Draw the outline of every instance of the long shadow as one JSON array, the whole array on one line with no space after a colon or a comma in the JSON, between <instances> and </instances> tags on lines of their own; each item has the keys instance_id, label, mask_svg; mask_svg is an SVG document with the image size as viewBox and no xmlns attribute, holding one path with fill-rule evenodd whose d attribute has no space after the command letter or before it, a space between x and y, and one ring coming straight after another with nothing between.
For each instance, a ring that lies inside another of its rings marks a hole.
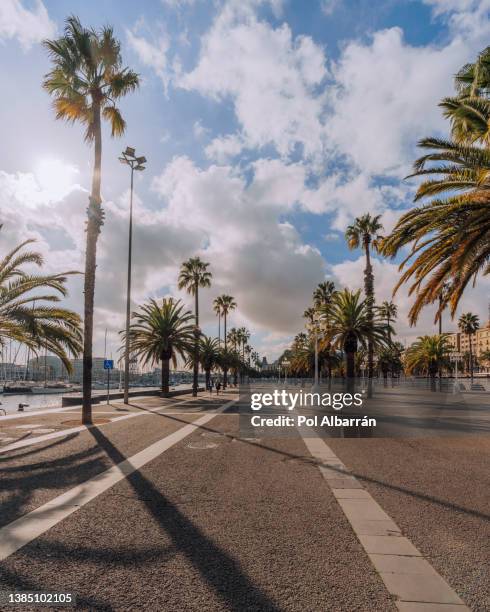
<instances>
[{"instance_id":1,"label":"long shadow","mask_svg":"<svg viewBox=\"0 0 490 612\"><path fill-rule=\"evenodd\" d=\"M4 456L0 456L0 462L5 462L24 457L29 456L65 443L80 435L78 432L76 433L72 433L61 439L51 443L44 446L37 445L36 448L32 449L28 451L15 454L15 450L11 451L6 451L9 453Z\"/></svg>"},{"instance_id":2,"label":"long shadow","mask_svg":"<svg viewBox=\"0 0 490 612\"><path fill-rule=\"evenodd\" d=\"M359 474L355 472L349 471L349 474L363 481L373 483L409 496L424 500L443 507L470 515L485 520L490 520L490 515L474 510L470 509L418 492L377 479ZM322 466L339 472L345 474L341 469L335 468L312 457L307 457L275 448L258 442L249 440L203 425L194 425L199 429L208 432L219 433L223 436L231 440L235 440L242 443L261 448L288 458L297 460L306 464ZM173 415L154 413L162 417L171 419L186 424L190 423Z\"/></svg>"},{"instance_id":3,"label":"long shadow","mask_svg":"<svg viewBox=\"0 0 490 612\"><path fill-rule=\"evenodd\" d=\"M250 578L241 569L239 563L214 543L150 482L138 470L128 476L127 480L151 514L169 536L177 549L185 555L220 599L226 603L230 610L241 612L248 610L279 612L277 604L251 582ZM106 437L101 430L94 427L88 431L116 465L127 459Z\"/></svg>"}]
</instances>

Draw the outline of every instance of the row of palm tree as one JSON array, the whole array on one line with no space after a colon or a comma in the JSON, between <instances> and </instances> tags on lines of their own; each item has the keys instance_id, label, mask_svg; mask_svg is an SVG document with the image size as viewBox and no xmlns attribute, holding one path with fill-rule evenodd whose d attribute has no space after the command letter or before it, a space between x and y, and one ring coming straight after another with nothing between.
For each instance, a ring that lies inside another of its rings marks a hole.
<instances>
[{"instance_id":1,"label":"row of palm tree","mask_svg":"<svg viewBox=\"0 0 490 612\"><path fill-rule=\"evenodd\" d=\"M243 346L243 337L231 332L226 336L227 343L234 344L233 349L219 345L219 340L200 333L196 334L195 316L186 307L182 301L170 297L159 300L152 299L133 313L129 333L130 348L132 353L144 366L160 363L162 371L161 388L163 393L169 393L170 364L176 367L179 360L187 366L192 366L196 373L196 364L204 370L206 378L206 387L209 387L212 371L218 369L223 372L223 387L227 387L227 374L231 369L235 374L235 384L239 373L253 371L248 355L252 355L251 347ZM258 354L254 352L255 366L258 361ZM240 336L241 344L237 343ZM247 359L242 358L247 353Z\"/></svg>"}]
</instances>

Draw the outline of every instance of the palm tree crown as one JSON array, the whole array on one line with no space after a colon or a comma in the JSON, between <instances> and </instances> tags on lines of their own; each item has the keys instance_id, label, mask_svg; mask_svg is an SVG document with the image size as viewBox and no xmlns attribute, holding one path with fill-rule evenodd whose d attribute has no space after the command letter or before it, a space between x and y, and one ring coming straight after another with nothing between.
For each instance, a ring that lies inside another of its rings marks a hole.
<instances>
[{"instance_id":1,"label":"palm tree crown","mask_svg":"<svg viewBox=\"0 0 490 612\"><path fill-rule=\"evenodd\" d=\"M408 374L419 372L434 378L439 370L449 366L449 353L450 347L447 334L429 336L422 336L406 350L404 360L405 368Z\"/></svg>"},{"instance_id":2,"label":"palm tree crown","mask_svg":"<svg viewBox=\"0 0 490 612\"><path fill-rule=\"evenodd\" d=\"M49 305L60 301L60 296L67 296L66 285L67 277L76 272L48 275L37 275L28 273L23 269L25 265L43 266L43 257L37 252L23 250L34 240L27 240L10 251L0 262L0 348L8 339L25 344L35 353L42 348L58 356L68 371L72 369L68 356L77 356L82 348L81 320L78 314L58 306Z\"/></svg>"},{"instance_id":3,"label":"palm tree crown","mask_svg":"<svg viewBox=\"0 0 490 612\"><path fill-rule=\"evenodd\" d=\"M124 132L126 124L115 102L128 93L137 89L139 85L139 75L127 68L123 68L119 42L114 36L112 27L105 27L98 31L83 27L77 17L71 16L66 21L64 36L55 40L45 40L43 44L47 50L54 67L45 77L43 87L53 96L57 119L62 119L72 122L79 121L86 126L85 137L87 141L93 141L96 135L98 110L110 122L112 136L121 136Z\"/></svg>"},{"instance_id":4,"label":"palm tree crown","mask_svg":"<svg viewBox=\"0 0 490 612\"><path fill-rule=\"evenodd\" d=\"M131 351L137 357L141 358L143 365L162 361L162 392L169 392L169 364L171 360L175 368L178 357L185 359L185 354L192 350L192 344L194 336L194 327L192 323L193 316L185 307L181 301L170 298L163 298L160 303L156 299L151 299L138 310L132 314L132 321L129 332L130 346Z\"/></svg>"}]
</instances>

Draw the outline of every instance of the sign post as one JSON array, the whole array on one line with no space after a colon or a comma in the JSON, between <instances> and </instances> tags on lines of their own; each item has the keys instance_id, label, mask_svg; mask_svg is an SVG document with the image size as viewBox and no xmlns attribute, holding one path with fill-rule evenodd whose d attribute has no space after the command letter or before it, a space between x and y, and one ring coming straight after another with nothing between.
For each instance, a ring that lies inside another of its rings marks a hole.
<instances>
[{"instance_id":1,"label":"sign post","mask_svg":"<svg viewBox=\"0 0 490 612\"><path fill-rule=\"evenodd\" d=\"M114 364L113 360L109 359L104 359L104 369L107 370L107 399L106 403L109 404L110 392L110 371L114 368Z\"/></svg>"}]
</instances>

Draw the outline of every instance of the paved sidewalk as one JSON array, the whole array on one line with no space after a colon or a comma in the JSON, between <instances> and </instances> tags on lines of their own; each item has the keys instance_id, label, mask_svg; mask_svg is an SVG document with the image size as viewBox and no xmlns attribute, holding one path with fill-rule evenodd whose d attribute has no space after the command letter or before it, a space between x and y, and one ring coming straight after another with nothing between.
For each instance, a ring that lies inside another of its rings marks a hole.
<instances>
[{"instance_id":1,"label":"paved sidewalk","mask_svg":"<svg viewBox=\"0 0 490 612\"><path fill-rule=\"evenodd\" d=\"M383 566L385 551L370 551L353 529L352 517L346 509L361 489L379 504L378 512L387 513L408 539L407 547L415 545L472 610L485 610L488 576L480 576L481 585L476 589L476 577L486 552L477 537L484 535L484 509L479 505L485 480L483 469L490 448L475 438L476 452L470 454L461 439L452 447L430 446L429 440L407 441L328 439L328 444L356 478L359 485L334 485L318 467L317 450L297 436L286 438L242 439L239 434L236 410L218 414L237 394L231 391L220 397L147 398L133 402L128 412L116 411L120 404L110 406L116 412L107 423L7 452L0 451L2 478L0 526L11 526L0 532L0 549L6 557L0 564L0 589L72 591L77 594L79 609L124 610L220 610L349 611L396 611L397 584L391 586L379 575L398 572ZM44 507L39 519L55 518L46 532L35 519L33 533L15 531L29 542L15 552L6 548L8 531L16 519L21 526L28 514ZM482 487L465 486L466 500L458 499L456 480L462 475L451 463L462 460L462 471L475 475ZM398 609L409 611L463 612L464 605L431 607L416 604ZM437 541L444 529L462 532L449 547ZM63 421L55 422L54 415L39 415L51 420L52 427L64 427ZM430 465L439 480L431 489ZM463 580L451 570L461 562ZM59 415L58 419L71 420L71 415ZM60 514L51 512L55 501ZM471 527L480 530L470 537Z\"/></svg>"}]
</instances>

